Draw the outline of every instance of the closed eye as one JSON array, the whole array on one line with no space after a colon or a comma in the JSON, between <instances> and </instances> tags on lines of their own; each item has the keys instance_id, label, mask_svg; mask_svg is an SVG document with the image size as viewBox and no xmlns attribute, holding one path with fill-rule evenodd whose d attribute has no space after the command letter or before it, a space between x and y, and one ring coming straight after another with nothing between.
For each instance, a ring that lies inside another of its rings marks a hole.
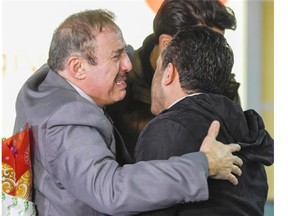
<instances>
[{"instance_id":1,"label":"closed eye","mask_svg":"<svg viewBox=\"0 0 288 216\"><path fill-rule=\"evenodd\" d=\"M125 53L126 53L126 48L128 46L125 46L125 47L117 50L113 52L112 59L115 61L119 61L121 57L122 54Z\"/></svg>"}]
</instances>

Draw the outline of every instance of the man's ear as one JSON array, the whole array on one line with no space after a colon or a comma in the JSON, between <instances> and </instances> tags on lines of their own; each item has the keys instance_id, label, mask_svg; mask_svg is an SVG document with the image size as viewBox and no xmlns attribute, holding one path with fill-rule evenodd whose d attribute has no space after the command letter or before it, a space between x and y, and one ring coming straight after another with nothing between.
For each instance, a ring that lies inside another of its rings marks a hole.
<instances>
[{"instance_id":1,"label":"man's ear","mask_svg":"<svg viewBox=\"0 0 288 216\"><path fill-rule=\"evenodd\" d=\"M171 63L169 63L164 71L163 80L164 85L170 85L175 79L177 75L177 71L173 64Z\"/></svg>"},{"instance_id":2,"label":"man's ear","mask_svg":"<svg viewBox=\"0 0 288 216\"><path fill-rule=\"evenodd\" d=\"M162 50L169 44L172 39L172 36L171 36L167 34L161 34L159 38L159 44L160 50Z\"/></svg>"},{"instance_id":3,"label":"man's ear","mask_svg":"<svg viewBox=\"0 0 288 216\"><path fill-rule=\"evenodd\" d=\"M76 56L71 58L68 61L68 65L69 73L74 79L81 80L85 79L86 75L85 71L83 66L84 66L81 58Z\"/></svg>"}]
</instances>

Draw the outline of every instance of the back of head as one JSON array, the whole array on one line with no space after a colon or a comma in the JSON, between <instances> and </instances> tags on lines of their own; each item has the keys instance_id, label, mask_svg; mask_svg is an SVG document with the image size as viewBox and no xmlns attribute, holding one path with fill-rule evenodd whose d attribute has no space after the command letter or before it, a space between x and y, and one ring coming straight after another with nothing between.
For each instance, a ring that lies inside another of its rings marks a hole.
<instances>
[{"instance_id":1,"label":"back of head","mask_svg":"<svg viewBox=\"0 0 288 216\"><path fill-rule=\"evenodd\" d=\"M158 44L158 39L161 34L167 34L173 36L177 33L177 31L187 26L196 25L206 25L212 28L216 28L220 30L230 29L235 30L236 28L236 19L233 10L229 8L224 5L218 0L164 0L155 17L153 23L153 27L155 38L155 43Z\"/></svg>"},{"instance_id":2,"label":"back of head","mask_svg":"<svg viewBox=\"0 0 288 216\"><path fill-rule=\"evenodd\" d=\"M96 52L95 54L96 37L98 33L103 31L103 29L107 27L116 29L114 31L120 31L119 27L114 23L114 15L112 12L105 10L99 9L97 10L87 10L74 14L70 16L66 19L60 25L54 32L50 46L49 52L48 63L51 69L55 71L59 71L64 70L64 65L65 61L69 56L73 55L77 55L86 58L90 65L97 65Z\"/></svg>"},{"instance_id":3,"label":"back of head","mask_svg":"<svg viewBox=\"0 0 288 216\"><path fill-rule=\"evenodd\" d=\"M163 51L161 55L162 59L162 68L166 67L171 62L177 69L179 73L181 87L188 93L193 91L219 94L223 93L225 87L229 78L234 62L233 52L223 35L210 29L209 27L201 26L197 26L193 27L188 27L177 33L167 47Z\"/></svg>"}]
</instances>

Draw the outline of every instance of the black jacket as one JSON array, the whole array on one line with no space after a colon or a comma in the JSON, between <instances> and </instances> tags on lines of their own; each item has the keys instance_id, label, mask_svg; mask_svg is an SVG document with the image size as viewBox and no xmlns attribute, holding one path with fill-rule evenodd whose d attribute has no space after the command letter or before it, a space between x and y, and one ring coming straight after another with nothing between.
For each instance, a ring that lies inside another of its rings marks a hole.
<instances>
[{"instance_id":1,"label":"black jacket","mask_svg":"<svg viewBox=\"0 0 288 216\"><path fill-rule=\"evenodd\" d=\"M238 154L242 159L244 163L241 169L243 173L239 178L239 183L236 187L227 181L208 179L209 189L209 200L204 202L194 203L176 206L169 209L140 214L143 215L161 215L165 216L174 215L188 216L195 215L207 216L212 215L254 216L263 215L268 189L266 174L264 169L264 165L271 165L274 160L274 141L265 129L262 118L253 110L242 111L241 107L224 96L209 94L194 95L196 96L187 97L163 112L152 120L143 131L140 136L135 151L137 161L157 159L166 159L172 156L177 156L189 152L198 151L212 121L216 119L220 121L221 127L217 140L226 143L241 143L242 149Z\"/></svg>"}]
</instances>

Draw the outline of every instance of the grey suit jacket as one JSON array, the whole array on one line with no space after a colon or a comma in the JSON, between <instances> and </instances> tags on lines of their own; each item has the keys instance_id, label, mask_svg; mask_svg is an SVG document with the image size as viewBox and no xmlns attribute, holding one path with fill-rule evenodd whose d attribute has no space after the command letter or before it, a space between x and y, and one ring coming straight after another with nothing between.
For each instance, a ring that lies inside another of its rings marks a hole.
<instances>
[{"instance_id":1,"label":"grey suit jacket","mask_svg":"<svg viewBox=\"0 0 288 216\"><path fill-rule=\"evenodd\" d=\"M38 215L45 216L61 216L123 215L128 215L143 211L166 207L177 203L204 200L208 199L207 176L207 157L200 152L187 154L180 157L173 157L166 161L159 160L121 166L115 161L116 148L112 125L104 114L103 110L83 97L65 80L56 73L50 70L48 65L44 65L27 80L19 92L16 103L16 118L14 132L19 131L27 121L32 129L33 139L32 153L33 177L33 200L37 206Z\"/></svg>"}]
</instances>

